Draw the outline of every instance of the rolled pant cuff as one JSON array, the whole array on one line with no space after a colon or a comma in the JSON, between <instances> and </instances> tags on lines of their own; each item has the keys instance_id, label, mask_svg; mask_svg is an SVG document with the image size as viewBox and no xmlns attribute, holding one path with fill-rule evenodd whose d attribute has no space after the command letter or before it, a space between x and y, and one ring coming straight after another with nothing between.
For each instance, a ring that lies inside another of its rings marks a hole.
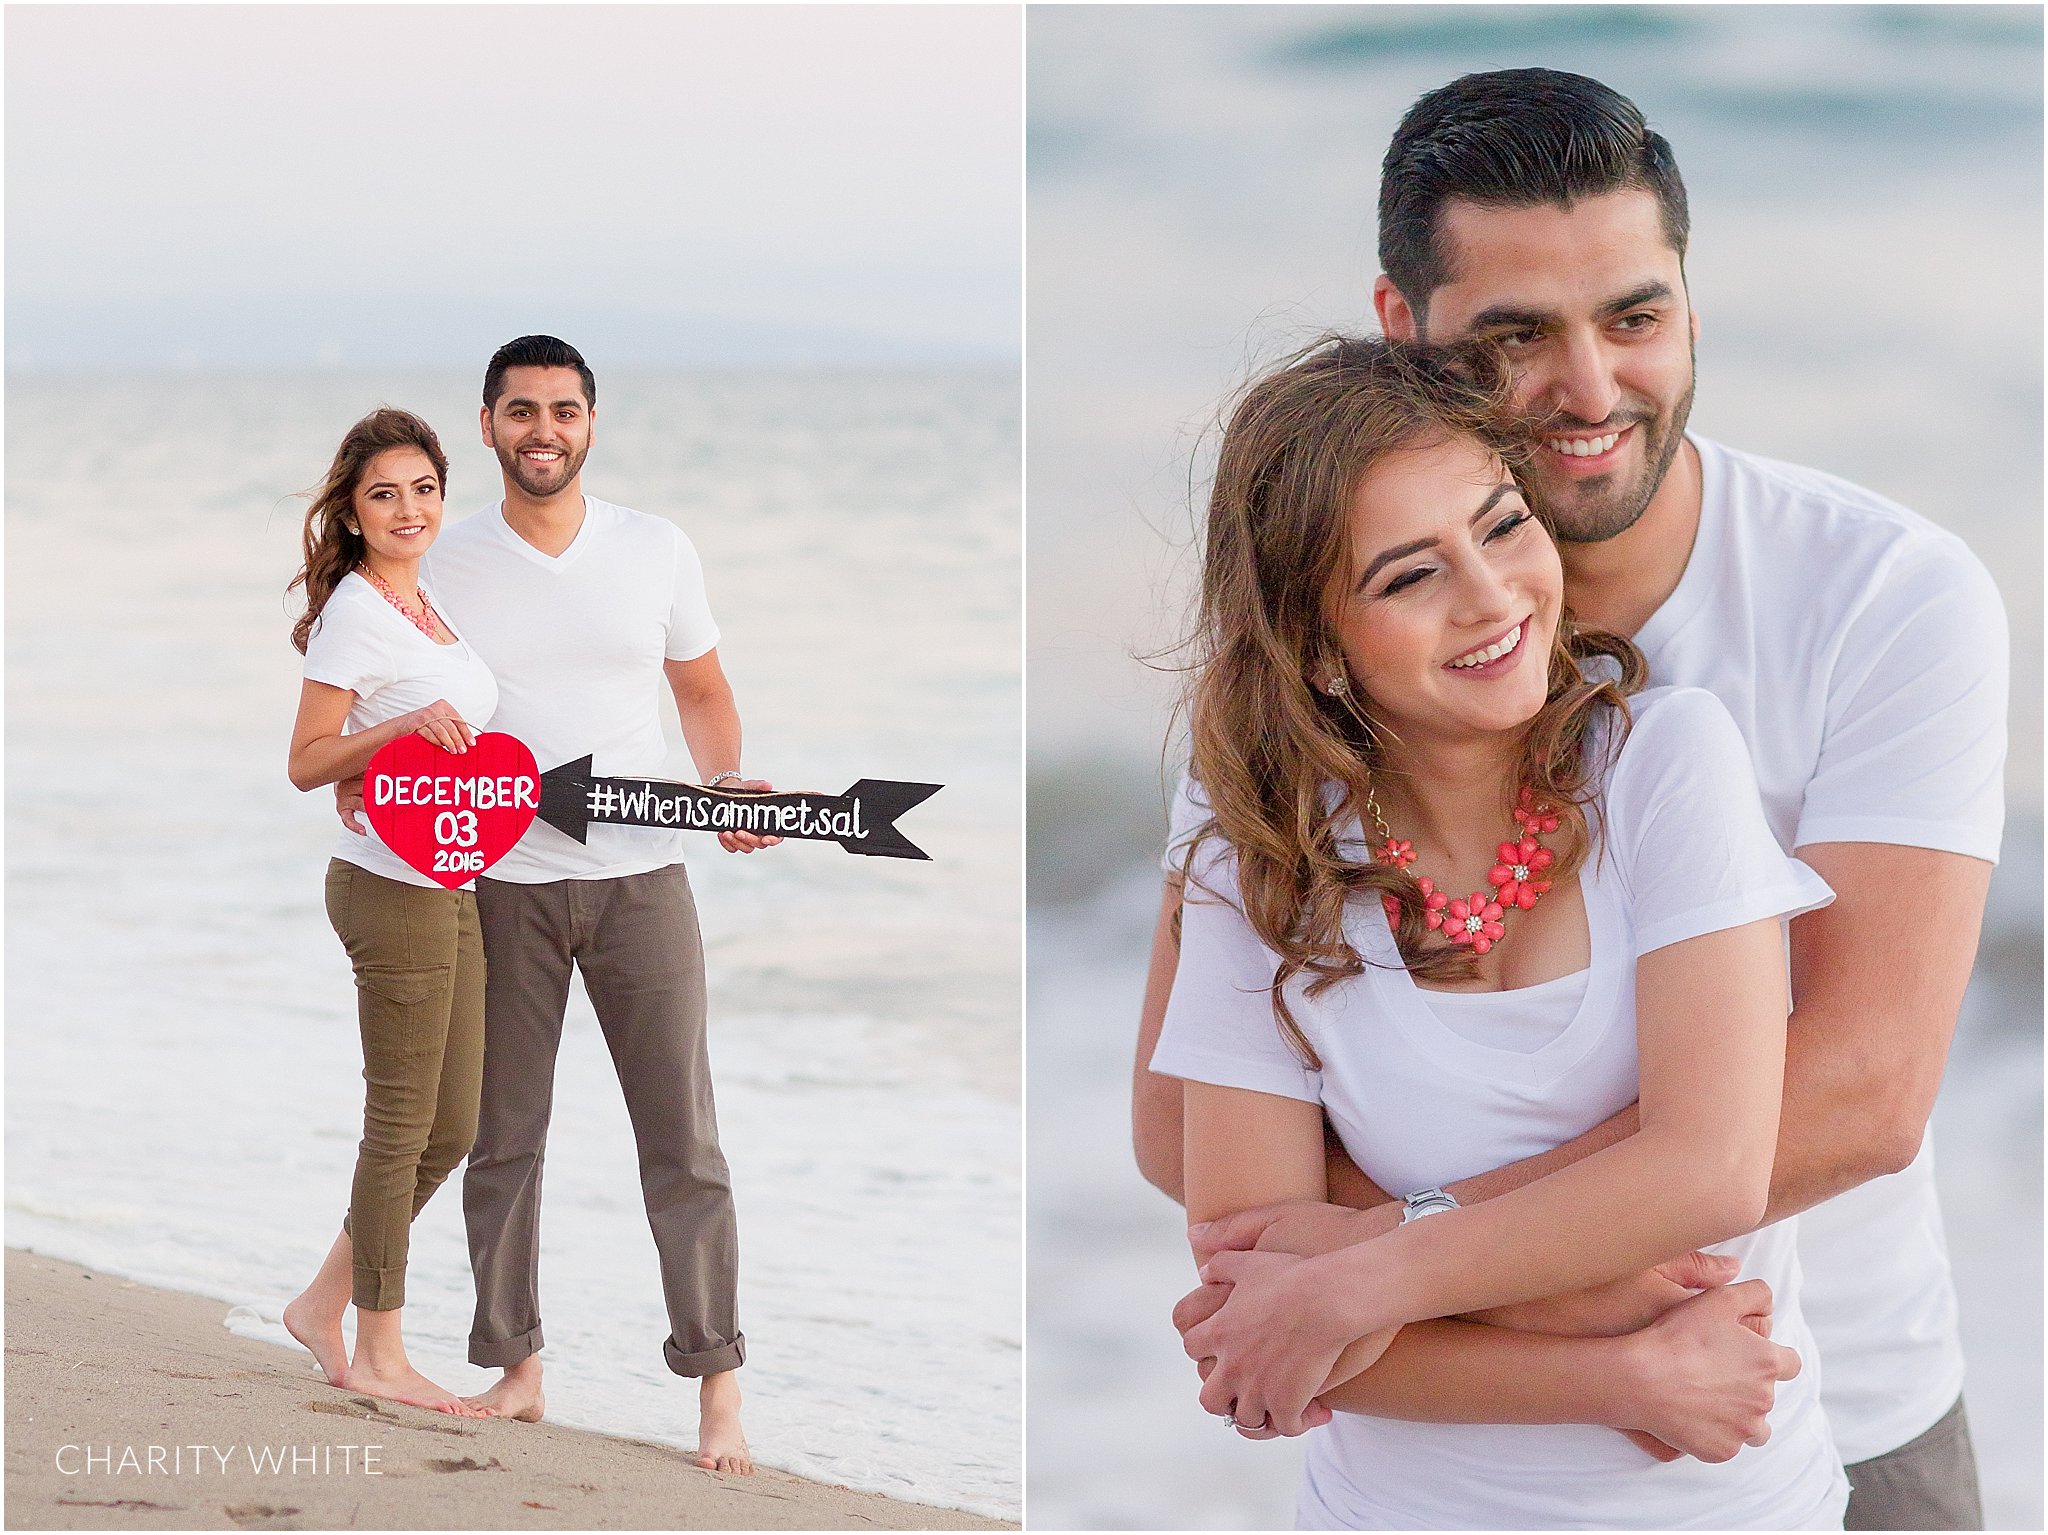
<instances>
[{"instance_id":1,"label":"rolled pant cuff","mask_svg":"<svg viewBox=\"0 0 2048 1535\"><path fill-rule=\"evenodd\" d=\"M404 1305L405 1267L380 1269L357 1267L353 1270L352 1301L359 1310L383 1312L399 1309Z\"/></svg>"},{"instance_id":2,"label":"rolled pant cuff","mask_svg":"<svg viewBox=\"0 0 2048 1535\"><path fill-rule=\"evenodd\" d=\"M728 1343L700 1352L688 1353L679 1348L673 1338L664 1341L663 1349L665 1361L672 1372L680 1376L698 1378L737 1369L745 1360L745 1339L742 1333Z\"/></svg>"},{"instance_id":3,"label":"rolled pant cuff","mask_svg":"<svg viewBox=\"0 0 2048 1535\"><path fill-rule=\"evenodd\" d=\"M544 1345L542 1328L537 1325L526 1332L506 1340L481 1340L472 1336L468 1349L468 1362L481 1367L494 1368L507 1368L519 1364L539 1351Z\"/></svg>"}]
</instances>

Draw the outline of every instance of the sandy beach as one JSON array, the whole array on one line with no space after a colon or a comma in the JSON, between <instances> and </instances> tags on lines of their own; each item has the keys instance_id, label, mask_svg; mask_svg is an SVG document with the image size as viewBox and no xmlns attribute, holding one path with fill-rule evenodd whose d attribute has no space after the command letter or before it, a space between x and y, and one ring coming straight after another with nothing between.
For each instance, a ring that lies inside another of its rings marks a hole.
<instances>
[{"instance_id":1,"label":"sandy beach","mask_svg":"<svg viewBox=\"0 0 2048 1535\"><path fill-rule=\"evenodd\" d=\"M9 1528L546 1529L1002 1529L1016 1526L806 1480L768 1469L747 1479L701 1472L673 1447L541 1424L458 1419L336 1390L320 1380L307 1356L229 1332L225 1303L144 1285L11 1248L6 1255L6 1524Z\"/></svg>"}]
</instances>

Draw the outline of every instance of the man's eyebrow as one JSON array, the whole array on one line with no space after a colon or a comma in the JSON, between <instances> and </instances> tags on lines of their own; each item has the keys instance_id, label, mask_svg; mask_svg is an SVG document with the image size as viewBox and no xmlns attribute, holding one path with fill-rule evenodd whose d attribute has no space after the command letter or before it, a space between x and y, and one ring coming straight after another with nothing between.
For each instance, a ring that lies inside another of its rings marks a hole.
<instances>
[{"instance_id":1,"label":"man's eyebrow","mask_svg":"<svg viewBox=\"0 0 2048 1535\"><path fill-rule=\"evenodd\" d=\"M540 402L530 397L513 397L500 402L509 407L525 406L531 408L540 408ZM566 406L581 409L586 408L584 400L577 397L569 397L552 402L551 408L559 409Z\"/></svg>"},{"instance_id":2,"label":"man's eyebrow","mask_svg":"<svg viewBox=\"0 0 2048 1535\"><path fill-rule=\"evenodd\" d=\"M1558 317L1555 312L1501 303L1483 310L1468 322L1467 329L1474 332L1497 330L1536 329L1555 322ZM1622 295L1599 305L1595 312L1600 318L1609 318L1642 305L1668 301L1675 295L1669 283L1659 279L1651 279Z\"/></svg>"},{"instance_id":3,"label":"man's eyebrow","mask_svg":"<svg viewBox=\"0 0 2048 1535\"><path fill-rule=\"evenodd\" d=\"M1436 545L1439 541L1433 537L1417 540L1383 551L1371 561L1353 590L1362 590L1383 567L1392 562ZM1513 480L1506 480L1495 486L1478 508L1471 515L1467 522L1475 522L1490 512L1503 496L1510 493L1519 494L1520 487Z\"/></svg>"},{"instance_id":4,"label":"man's eyebrow","mask_svg":"<svg viewBox=\"0 0 2048 1535\"><path fill-rule=\"evenodd\" d=\"M1501 329L1535 329L1555 320L1555 313L1503 304L1492 306L1479 312L1467 324L1467 329L1474 332Z\"/></svg>"},{"instance_id":5,"label":"man's eyebrow","mask_svg":"<svg viewBox=\"0 0 2048 1535\"><path fill-rule=\"evenodd\" d=\"M1640 306L1670 300L1674 295L1673 290L1667 282L1653 279L1645 282L1626 294L1601 306L1597 312L1606 318Z\"/></svg>"}]
</instances>

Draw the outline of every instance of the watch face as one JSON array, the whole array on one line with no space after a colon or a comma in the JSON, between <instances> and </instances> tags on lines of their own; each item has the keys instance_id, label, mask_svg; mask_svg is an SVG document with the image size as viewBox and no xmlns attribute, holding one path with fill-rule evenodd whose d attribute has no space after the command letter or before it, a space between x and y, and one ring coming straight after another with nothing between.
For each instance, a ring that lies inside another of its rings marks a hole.
<instances>
[{"instance_id":1,"label":"watch face","mask_svg":"<svg viewBox=\"0 0 2048 1535\"><path fill-rule=\"evenodd\" d=\"M1414 1192L1404 1198L1404 1210L1401 1224L1427 1215L1460 1208L1455 1198L1439 1188Z\"/></svg>"}]
</instances>

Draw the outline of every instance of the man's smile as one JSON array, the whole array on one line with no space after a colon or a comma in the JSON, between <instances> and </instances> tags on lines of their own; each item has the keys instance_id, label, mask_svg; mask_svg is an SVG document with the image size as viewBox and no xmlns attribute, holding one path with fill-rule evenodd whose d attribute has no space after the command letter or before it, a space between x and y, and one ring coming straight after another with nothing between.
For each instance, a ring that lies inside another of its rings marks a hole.
<instances>
[{"instance_id":1,"label":"man's smile","mask_svg":"<svg viewBox=\"0 0 2048 1535\"><path fill-rule=\"evenodd\" d=\"M1610 468L1633 434L1634 423L1604 434L1560 435L1545 435L1542 439L1548 462L1562 461L1560 466L1573 473L1598 473Z\"/></svg>"}]
</instances>

